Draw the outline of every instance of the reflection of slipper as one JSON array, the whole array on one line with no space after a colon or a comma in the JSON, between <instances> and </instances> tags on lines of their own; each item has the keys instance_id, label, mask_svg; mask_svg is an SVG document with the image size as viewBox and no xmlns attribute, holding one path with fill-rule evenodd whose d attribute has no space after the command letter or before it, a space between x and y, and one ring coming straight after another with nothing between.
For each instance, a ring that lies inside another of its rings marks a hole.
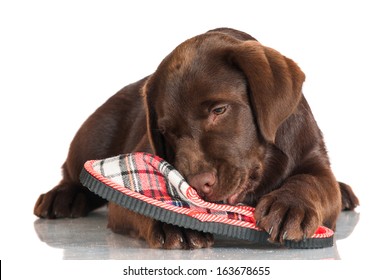
<instances>
[{"instance_id":1,"label":"reflection of slipper","mask_svg":"<svg viewBox=\"0 0 392 280\"><path fill-rule=\"evenodd\" d=\"M206 202L199 197L197 193L172 166L160 158L146 153L132 153L105 159L87 161L80 176L82 184L98 195L106 199L131 210L164 222L179 226L196 230L260 243L267 242L268 233L259 229L255 223L253 207L245 206L236 206ZM285 245L291 248L318 248L329 247L333 245L333 231L321 225L312 237L298 242L286 240Z\"/></svg>"}]
</instances>

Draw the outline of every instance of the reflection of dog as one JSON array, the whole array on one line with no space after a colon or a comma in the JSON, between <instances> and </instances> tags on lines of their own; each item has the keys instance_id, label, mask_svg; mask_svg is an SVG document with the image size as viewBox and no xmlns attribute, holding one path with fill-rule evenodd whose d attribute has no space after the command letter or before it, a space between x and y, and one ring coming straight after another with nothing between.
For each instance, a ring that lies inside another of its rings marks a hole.
<instances>
[{"instance_id":1,"label":"reflection of dog","mask_svg":"<svg viewBox=\"0 0 392 280\"><path fill-rule=\"evenodd\" d=\"M263 46L248 34L230 29L217 29L185 41L163 60L156 72L147 78L126 87L111 98L86 121L73 140L68 157L63 167L64 177L58 186L38 199L34 211L37 216L45 218L74 217L82 216L105 203L80 185L78 177L84 161L137 151L154 152L173 164L206 201L225 201L230 204L245 203L256 207L256 219L260 228L269 232L271 241L281 242L285 239L299 240L307 236L311 236L320 224L335 229L337 217L341 209L353 209L359 202L349 186L336 181L330 167L322 136L301 90L305 75L295 63L274 50ZM109 227L118 232L136 232L140 237L145 238L151 247L176 248L197 248L210 246L214 240L211 235L164 224L110 204L109 209Z\"/></svg>"}]
</instances>

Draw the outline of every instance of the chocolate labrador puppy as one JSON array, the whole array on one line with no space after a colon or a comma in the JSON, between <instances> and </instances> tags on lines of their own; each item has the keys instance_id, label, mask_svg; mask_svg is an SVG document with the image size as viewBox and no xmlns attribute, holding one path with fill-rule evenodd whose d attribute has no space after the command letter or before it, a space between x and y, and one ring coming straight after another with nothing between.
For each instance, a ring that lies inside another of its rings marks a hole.
<instances>
[{"instance_id":1,"label":"chocolate labrador puppy","mask_svg":"<svg viewBox=\"0 0 392 280\"><path fill-rule=\"evenodd\" d=\"M358 199L348 185L337 182L332 172L321 132L302 93L302 86L305 76L295 62L276 51L261 44L248 34L228 28L219 28L187 40L166 57L152 75L122 89L92 114L79 130L71 144L68 156L63 166L63 179L55 188L39 197L34 210L35 215L42 218L80 217L103 205L105 201L91 193L79 183L79 175L85 161L138 151L155 153L174 165L206 201L223 201L233 205L241 203L256 207L255 217L260 228L269 232L271 242L282 242L286 240L299 240L312 235L319 225L323 225L334 229L340 211L346 209L353 210L358 204ZM165 224L132 212L109 202L108 227L117 232L136 235L145 239L151 248L182 249L209 247L214 243L212 235Z\"/></svg>"}]
</instances>

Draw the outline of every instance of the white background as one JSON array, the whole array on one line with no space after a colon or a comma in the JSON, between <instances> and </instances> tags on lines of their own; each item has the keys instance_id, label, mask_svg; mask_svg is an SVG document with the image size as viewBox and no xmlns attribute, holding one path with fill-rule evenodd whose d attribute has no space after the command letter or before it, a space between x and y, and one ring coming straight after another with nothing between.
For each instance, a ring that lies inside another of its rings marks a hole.
<instances>
[{"instance_id":1,"label":"white background","mask_svg":"<svg viewBox=\"0 0 392 280\"><path fill-rule=\"evenodd\" d=\"M1 133L0 157L1 175L1 202L0 257L9 273L16 273L15 269L28 263L30 269L17 271L29 275L38 275L41 262L38 257L50 252L34 251L39 241L33 230L33 207L38 195L49 190L61 179L60 167L65 159L69 144L80 125L94 110L119 89L152 73L164 57L183 40L217 27L230 27L250 33L263 44L274 48L298 63L306 75L304 93L323 132L337 178L352 185L361 201L359 223L347 244L342 242L339 247L340 256L347 265L337 264L344 275L376 275L387 269L385 253L390 254L391 161L391 105L392 81L391 5L386 1L234 1L226 0L171 1L19 1L0 1L0 111ZM336 274L329 263L323 274ZM61 259L61 252L52 253L55 259Z\"/></svg>"}]
</instances>

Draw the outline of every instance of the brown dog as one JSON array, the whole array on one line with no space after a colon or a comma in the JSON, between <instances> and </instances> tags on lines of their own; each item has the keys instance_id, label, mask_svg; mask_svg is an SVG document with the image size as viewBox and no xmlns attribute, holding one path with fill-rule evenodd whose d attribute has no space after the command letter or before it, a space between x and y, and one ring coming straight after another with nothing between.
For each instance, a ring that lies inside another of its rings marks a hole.
<instances>
[{"instance_id":1,"label":"brown dog","mask_svg":"<svg viewBox=\"0 0 392 280\"><path fill-rule=\"evenodd\" d=\"M91 193L79 183L79 174L85 161L92 159L98 159L136 151L152 152L172 163L205 200L212 201L225 201L230 204L244 203L256 207L255 217L259 227L269 232L271 242L282 242L286 239L299 240L312 235L320 224L334 229L339 212L343 209L354 209L358 204L358 200L348 185L337 182L331 170L322 135L302 93L302 86L305 76L294 62L272 49L262 45L246 33L226 28L213 30L185 41L164 59L154 74L121 90L98 109L81 127L71 144L68 157L63 167L63 181L49 192L40 196L35 206L34 213L43 218L81 217L106 202ZM214 240L211 235L162 223L132 212L113 204L109 204L109 227L116 232L135 234L146 240L152 248L198 248L211 246Z\"/></svg>"}]
</instances>

